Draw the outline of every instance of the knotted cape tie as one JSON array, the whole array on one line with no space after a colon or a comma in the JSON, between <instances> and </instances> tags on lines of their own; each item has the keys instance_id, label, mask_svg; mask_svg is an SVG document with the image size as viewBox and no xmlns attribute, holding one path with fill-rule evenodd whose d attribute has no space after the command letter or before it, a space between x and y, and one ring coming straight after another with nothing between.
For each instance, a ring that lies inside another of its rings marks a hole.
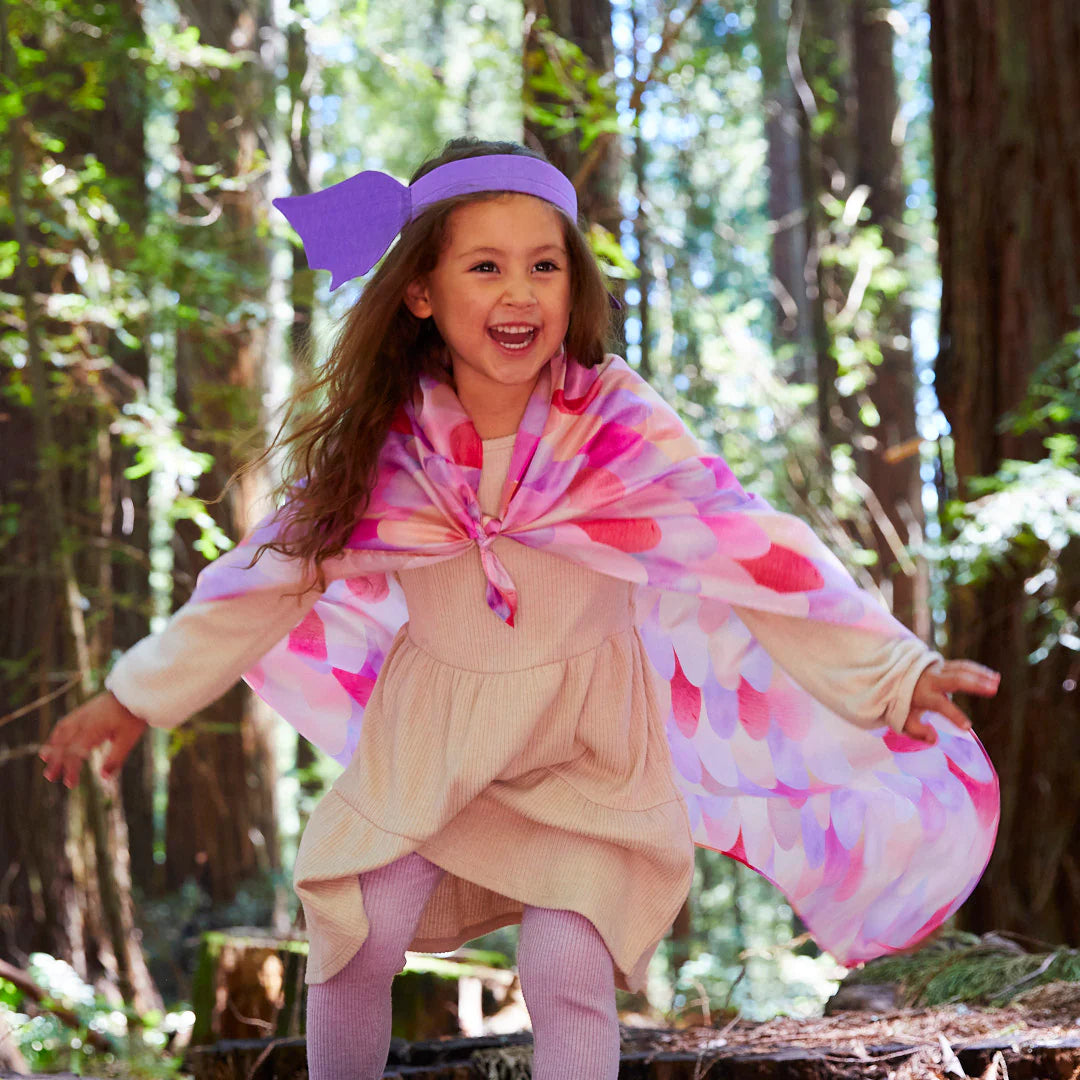
<instances>
[{"instance_id":1,"label":"knotted cape tie","mask_svg":"<svg viewBox=\"0 0 1080 1080\"><path fill-rule=\"evenodd\" d=\"M514 582L493 548L493 541L502 533L502 519L481 512L477 504L470 504L469 536L478 544L482 568L487 579L486 600L488 605L508 626L513 627L517 606L517 594Z\"/></svg>"}]
</instances>

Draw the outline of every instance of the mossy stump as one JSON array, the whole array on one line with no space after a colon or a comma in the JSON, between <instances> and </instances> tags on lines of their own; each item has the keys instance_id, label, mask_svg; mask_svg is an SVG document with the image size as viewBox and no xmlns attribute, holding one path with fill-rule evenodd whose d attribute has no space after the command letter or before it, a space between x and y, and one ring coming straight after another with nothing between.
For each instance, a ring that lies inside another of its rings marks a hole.
<instances>
[{"instance_id":1,"label":"mossy stump","mask_svg":"<svg viewBox=\"0 0 1080 1080\"><path fill-rule=\"evenodd\" d=\"M202 936L192 988L193 1009L196 1017L191 1038L191 1045L205 1045L223 1039L244 1039L304 1033L304 970L308 948L307 942L297 938L278 936L258 928L239 927L206 932Z\"/></svg>"},{"instance_id":2,"label":"mossy stump","mask_svg":"<svg viewBox=\"0 0 1080 1080\"><path fill-rule=\"evenodd\" d=\"M258 928L241 927L207 932L202 936L193 984L192 1003L196 1017L190 1045L203 1046L225 1040L284 1038L305 1034L306 987L304 981L308 943L298 938L278 936ZM392 1035L410 1041L460 1035L463 1029L475 1034L482 1017L496 1011L517 979L502 953L465 948L450 959L408 952L406 969L393 980ZM462 1024L466 1007L472 1027Z\"/></svg>"}]
</instances>

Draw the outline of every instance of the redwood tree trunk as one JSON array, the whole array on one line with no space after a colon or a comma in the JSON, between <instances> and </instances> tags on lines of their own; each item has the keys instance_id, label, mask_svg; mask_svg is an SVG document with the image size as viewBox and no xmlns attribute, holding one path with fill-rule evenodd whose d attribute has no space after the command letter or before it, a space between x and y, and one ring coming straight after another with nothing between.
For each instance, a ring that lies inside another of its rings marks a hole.
<instances>
[{"instance_id":1,"label":"redwood tree trunk","mask_svg":"<svg viewBox=\"0 0 1080 1080\"><path fill-rule=\"evenodd\" d=\"M958 498L972 497L971 479L993 472L1005 458L1034 460L1044 457L1039 433L1013 434L1000 421L1022 399L1033 371L1068 331L1076 328L1080 291L1080 74L1080 8L1071 0L930 0L935 156L942 289L941 344L937 365L939 398L951 426ZM1022 563L1012 558L981 588L952 584L949 607L950 648L953 655L971 657L1003 671L997 698L970 701L971 715L1002 777L1002 824L991 865L964 912L972 930L1009 929L1050 941L1080 944L1080 804L1075 796L1080 739L1075 700L1075 654L1060 645L1037 665L1027 659L1036 647ZM1080 582L1075 571L1057 589L1074 606Z\"/></svg>"},{"instance_id":2,"label":"redwood tree trunk","mask_svg":"<svg viewBox=\"0 0 1080 1080\"><path fill-rule=\"evenodd\" d=\"M199 319L180 330L177 348L177 406L186 417L185 442L214 456L214 467L201 481L197 495L216 500L242 456L236 448L237 434L252 436L255 451L261 448L261 400L266 381L263 365L267 352L266 324L251 314L234 315L247 299L254 305L266 302L270 253L259 229L269 210L264 177L254 175L259 151L270 152L265 138L274 125L273 84L262 58L273 33L269 0L186 0L182 10L206 44L249 56L236 70L221 69L214 85L195 93L191 109L179 117L179 148L188 180L197 180L196 169L210 165L218 176L239 179L234 189L187 197L181 209L195 221L187 239L191 247L203 249L230 272L228 295L218 296L192 271L176 280L177 291L199 311ZM172 889L193 877L218 904L233 900L241 883L262 871L280 866L274 804L275 771L267 716L242 684L186 723L170 766L166 823L166 885ZM254 522L261 477L250 475L209 510L226 534L237 540ZM194 546L198 532L188 524L177 535L178 602L186 599L205 560Z\"/></svg>"},{"instance_id":3,"label":"redwood tree trunk","mask_svg":"<svg viewBox=\"0 0 1080 1080\"><path fill-rule=\"evenodd\" d=\"M18 19L26 53L17 57L9 46L6 4L0 7L4 77L27 88L22 114L11 118L9 133L11 220L20 255L12 290L19 296L27 360L25 377L9 369L7 379L31 390L30 403L16 393L3 413L0 440L22 452L2 455L0 500L19 527L5 545L2 594L5 622L2 653L6 668L0 714L23 705L26 715L0 727L0 922L4 930L0 951L19 964L35 949L64 957L88 980L115 982L126 1000L141 1011L161 1005L143 962L132 911L127 829L115 782L102 783L88 766L74 795L44 780L34 752L58 718L96 690L114 644L129 645L141 632L137 616L146 585L135 587L131 625L120 629L111 613L128 555L117 552L115 521L129 521L135 561L144 562L134 524L137 493L116 483L129 451L114 447L108 423L140 377L136 350L120 359L108 318L46 316L43 298L50 292L78 293L82 283L71 267L39 258L40 247L62 255L72 238L48 236L37 226L60 216L48 193L28 180L42 171L42 145L65 168L80 170L91 152L107 167L100 190L130 226L143 218L141 66L126 62L143 38L136 4L118 3L103 11L72 2L63 13L75 25L99 27L77 43L56 32L51 10ZM101 117L72 102L87 79L88 66L103 73L107 113L123 104L124 147L95 147ZM104 223L96 234L98 270L108 273L130 256L131 236ZM40 49L41 68L29 75L15 65ZM64 364L53 365L50 335L61 335ZM128 321L123 329L138 336L142 327ZM83 616L84 598L94 617ZM120 505L127 494L131 512Z\"/></svg>"},{"instance_id":4,"label":"redwood tree trunk","mask_svg":"<svg viewBox=\"0 0 1080 1080\"><path fill-rule=\"evenodd\" d=\"M794 0L791 17L800 19L798 54L803 79L799 93L803 128L802 183L806 208L807 294L810 310L810 332L813 343L819 432L825 448L851 440L855 420L836 391L837 366L827 314L842 307L847 290L838 278L838 268L822 264L823 251L832 240L829 223L821 203L822 191L840 199L847 196L855 169L854 128L854 89L851 73L851 40L849 6L840 0ZM828 468L827 453L823 464Z\"/></svg>"},{"instance_id":5,"label":"redwood tree trunk","mask_svg":"<svg viewBox=\"0 0 1080 1080\"><path fill-rule=\"evenodd\" d=\"M581 134L578 129L556 137L548 127L526 120L525 125L526 141L543 149L550 161L573 180L578 190L579 213L587 222L600 224L617 238L620 234L622 216L618 197L622 166L618 140L600 138L592 145L592 152L580 148ZM544 48L538 35L538 18L546 17L554 33L578 45L598 72L607 73L612 71L614 63L614 46L611 30L612 13L610 0L525 0L528 30L524 47L525 78L524 89L527 104L534 92L529 85L529 73Z\"/></svg>"},{"instance_id":6,"label":"redwood tree trunk","mask_svg":"<svg viewBox=\"0 0 1080 1080\"><path fill-rule=\"evenodd\" d=\"M915 376L910 308L903 294L883 297L874 330L882 359L866 392L878 415L878 425L863 430L856 459L860 475L879 503L871 519L878 560L873 575L887 596L893 614L926 641L930 635L928 572L924 560L898 556L899 545L915 545L921 540L923 523L918 433L915 422ZM902 266L905 247L902 230L905 195L900 148L895 141L896 122L900 106L893 60L894 30L888 18L888 7L877 0L854 0L852 14L857 105L855 183L867 185L870 222L880 228L884 246Z\"/></svg>"},{"instance_id":7,"label":"redwood tree trunk","mask_svg":"<svg viewBox=\"0 0 1080 1080\"><path fill-rule=\"evenodd\" d=\"M101 534L111 545L101 563L108 576L102 590L111 597L107 619L102 626L100 652L105 667L110 650L127 650L150 631L150 562L149 477L130 479L123 474L134 461L133 449L110 442L109 469L101 478ZM110 261L121 267L128 265L144 235L150 208L146 183L147 157L144 133L148 92L144 70L138 65L116 65L116 74L100 116L101 127L116 136L102 141L94 130L92 150L101 159L118 190L126 194L119 206L126 229L110 237ZM158 871L154 861L154 771L152 738L147 736L134 746L119 777L132 884L145 896L158 891ZM113 332L108 343L108 354L134 386L145 388L148 381L148 355L142 344L130 346ZM124 33L142 43L141 0L121 0L115 5L124 15Z\"/></svg>"},{"instance_id":8,"label":"redwood tree trunk","mask_svg":"<svg viewBox=\"0 0 1080 1080\"><path fill-rule=\"evenodd\" d=\"M796 382L814 381L814 350L812 312L807 292L807 218L802 166L803 134L795 88L786 62L789 27L781 15L779 0L758 0L755 15L755 33L761 57L769 190L769 216L772 228L771 260L774 303L773 347L795 346L791 375Z\"/></svg>"}]
</instances>

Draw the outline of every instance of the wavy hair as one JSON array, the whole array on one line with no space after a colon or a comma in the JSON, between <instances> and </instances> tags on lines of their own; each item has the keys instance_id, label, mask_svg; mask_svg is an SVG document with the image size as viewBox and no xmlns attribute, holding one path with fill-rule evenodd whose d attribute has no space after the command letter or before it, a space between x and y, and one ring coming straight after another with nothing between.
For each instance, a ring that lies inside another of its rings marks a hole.
<instances>
[{"instance_id":1,"label":"wavy hair","mask_svg":"<svg viewBox=\"0 0 1080 1080\"><path fill-rule=\"evenodd\" d=\"M319 587L326 587L322 562L342 552L357 520L365 512L377 479L378 459L391 424L400 407L416 392L422 371L452 385L453 378L445 345L433 319L417 319L403 302L407 285L433 271L448 239L451 214L461 205L497 197L499 193L478 193L448 198L430 206L406 225L346 316L325 364L302 382L287 402L284 419L268 448L239 472L248 472L277 450L284 451L282 477L274 492L276 502L286 502L288 522L276 539L258 547L252 564L268 549L305 562ZM611 329L610 302L602 274L578 224L560 211L571 276L570 321L565 343L568 355L587 368L600 363L608 348ZM460 138L449 141L440 153L420 166L410 180L410 184L435 168L452 161L488 154L518 154L546 160L544 155L513 142Z\"/></svg>"}]
</instances>

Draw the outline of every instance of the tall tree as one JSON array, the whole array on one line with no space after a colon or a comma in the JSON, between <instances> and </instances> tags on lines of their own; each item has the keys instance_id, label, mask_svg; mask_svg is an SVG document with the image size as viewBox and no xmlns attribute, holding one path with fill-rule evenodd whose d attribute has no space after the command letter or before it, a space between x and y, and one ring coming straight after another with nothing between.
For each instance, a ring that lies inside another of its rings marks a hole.
<instances>
[{"instance_id":1,"label":"tall tree","mask_svg":"<svg viewBox=\"0 0 1080 1080\"><path fill-rule=\"evenodd\" d=\"M577 189L581 217L618 237L622 219L619 197L622 165L619 143L614 139L592 139L589 147L584 146L583 129L603 119L607 108L604 84L610 88L614 59L611 0L526 0L526 34L524 49L525 138L544 150L550 161L572 179Z\"/></svg>"},{"instance_id":2,"label":"tall tree","mask_svg":"<svg viewBox=\"0 0 1080 1080\"><path fill-rule=\"evenodd\" d=\"M57 718L97 689L113 648L128 645L146 629L145 585L128 590L132 562L145 569L145 494L121 478L130 457L110 434L111 416L142 387L146 361L138 346L143 282L127 266L138 261L139 221L145 218L141 129L143 117L139 55L144 40L137 4L122 2L103 10L73 0L39 12L0 5L0 46L5 82L16 90L5 118L10 219L2 224L16 244L12 290L20 300L20 316L4 323L4 443L18 438L31 454L4 454L0 472L5 510L16 529L6 530L3 587L5 605L3 714L0 798L0 850L3 854L5 931L0 950L18 963L34 948L67 957L88 980L115 979L125 1000L144 1010L158 1003L134 931L126 824L116 782L103 783L89 767L71 797L44 781L34 751ZM121 100L130 141L98 152L95 144L102 114L108 117ZM129 616L113 620L112 601L123 592Z\"/></svg>"},{"instance_id":3,"label":"tall tree","mask_svg":"<svg viewBox=\"0 0 1080 1080\"><path fill-rule=\"evenodd\" d=\"M311 133L311 84L313 73L309 60L304 21L306 14L304 5L293 0L291 21L287 31L287 82L290 97L289 124L287 132L289 148L288 177L290 193L295 196L309 193L312 189L310 174L312 150ZM289 339L292 367L295 373L306 373L311 367L311 337L314 302L314 274L307 266L302 247L294 246L291 281L291 303L293 318ZM299 810L301 832L311 807L320 792L321 784L313 775L316 758L315 748L304 736L296 735L295 768L300 777L301 803Z\"/></svg>"},{"instance_id":4,"label":"tall tree","mask_svg":"<svg viewBox=\"0 0 1080 1080\"><path fill-rule=\"evenodd\" d=\"M212 70L178 118L179 148L185 190L180 209L188 221L184 246L199 254L178 264L173 285L193 315L179 330L176 361L177 405L185 417L185 442L213 455L214 466L201 480L197 494L213 502L244 455L261 449L262 397L267 384L268 321L261 313L269 285L269 253L263 228L268 206L265 162L275 128L271 57L275 37L269 0L186 0L182 7L186 20L199 31L201 42L232 55L232 64ZM181 728L170 764L166 826L166 882L172 888L193 877L217 903L233 900L242 882L280 864L274 806L275 771L267 715L240 684ZM216 523L227 536L237 537L253 526L264 478L251 474L211 507ZM197 529L185 525L177 534L178 600L185 600L205 559L203 540ZM248 447L237 446L237 432L249 436Z\"/></svg>"},{"instance_id":5,"label":"tall tree","mask_svg":"<svg viewBox=\"0 0 1080 1080\"><path fill-rule=\"evenodd\" d=\"M769 215L771 232L772 291L775 299L774 347L793 347L792 376L798 382L814 381L812 310L807 291L807 211L803 183L803 135L798 100L788 61L790 29L782 15L779 0L757 0L754 28L761 60L766 137L768 144Z\"/></svg>"},{"instance_id":6,"label":"tall tree","mask_svg":"<svg viewBox=\"0 0 1080 1080\"><path fill-rule=\"evenodd\" d=\"M110 649L124 651L148 633L151 602L149 579L150 525L148 476L128 477L133 454L110 439L101 444L110 451L107 470L100 475L101 536L111 551L111 559L102 560L100 650L104 661ZM145 244L150 205L145 177L148 165L145 134L148 111L149 88L143 64L117 64L108 92L102 96L100 127L116 136L92 142L90 149L100 158L118 195L118 209L123 221L104 238L110 264L123 267L137 260L140 246ZM119 777L133 884L144 896L158 891L159 874L154 861L154 822L153 799L155 780L152 739L144 737L132 750ZM112 331L105 346L119 377L143 395L150 375L146 342ZM142 0L116 0L125 41L138 48L146 46L141 21Z\"/></svg>"},{"instance_id":7,"label":"tall tree","mask_svg":"<svg viewBox=\"0 0 1080 1080\"><path fill-rule=\"evenodd\" d=\"M835 0L820 0L814 4L803 0L791 6L798 46L796 57L799 66L794 74L803 120L803 188L807 211L807 295L810 302L819 431L826 449L850 440L853 421L849 404L837 391L838 366L828 314L842 309L846 290L836 267L826 260L832 242L831 223L824 204L827 198L844 199L849 192L854 166L853 112L854 96L851 74L851 41L847 5Z\"/></svg>"},{"instance_id":8,"label":"tall tree","mask_svg":"<svg viewBox=\"0 0 1080 1080\"><path fill-rule=\"evenodd\" d=\"M861 478L876 504L871 517L876 555L875 578L885 591L893 614L926 640L929 636L929 578L924 560L913 558L906 550L922 540L923 522L918 431L915 420L915 372L910 305L902 286L879 290L865 338L875 366L866 390L865 405L860 409L861 431L856 443L856 460ZM900 104L894 67L894 29L889 17L891 5L880 0L856 0L852 5L855 83L857 98L855 186L865 186L869 223L879 231L881 250L888 263L902 266L906 245L903 235L903 214L906 196L901 148L898 142Z\"/></svg>"},{"instance_id":9,"label":"tall tree","mask_svg":"<svg viewBox=\"0 0 1080 1080\"><path fill-rule=\"evenodd\" d=\"M942 286L941 340L937 366L938 395L950 425L955 477L945 479L952 497L972 501L983 492L977 482L1012 461L1031 462L1045 457L1038 426L1023 432L1004 420L1024 399L1033 375L1080 320L1080 114L1074 105L1080 97L1080 8L1070 0L1050 0L1034 5L1017 0L930 0L934 147ZM1080 812L1075 795L1080 733L1075 721L1076 655L1047 623L1056 611L1075 621L1080 584L1080 554L1075 536L1040 581L1034 579L1052 544L1028 517L1020 517L1003 558L995 559L986 577L973 581L970 566L960 564L950 586L948 622L952 652L976 658L1004 673L997 698L970 702L971 713L1002 780L1002 819L997 846L987 872L965 910L974 930L1008 929L1050 941L1080 944ZM1072 411L1071 434L1078 434L1078 415Z\"/></svg>"},{"instance_id":10,"label":"tall tree","mask_svg":"<svg viewBox=\"0 0 1080 1080\"><path fill-rule=\"evenodd\" d=\"M922 538L923 520L910 307L905 293L903 211L906 197L901 149L897 142L899 103L893 56L894 33L887 4L874 0L838 5L829 0L820 4L796 4L792 19L800 37L801 67L794 74L804 115L804 170L810 287L807 292L815 353L819 424L823 445L822 462L829 472L831 450L843 444L851 448L859 497L846 514L847 527L873 557L869 575L896 616L926 639L929 635L928 574L924 563L909 552Z\"/></svg>"}]
</instances>

